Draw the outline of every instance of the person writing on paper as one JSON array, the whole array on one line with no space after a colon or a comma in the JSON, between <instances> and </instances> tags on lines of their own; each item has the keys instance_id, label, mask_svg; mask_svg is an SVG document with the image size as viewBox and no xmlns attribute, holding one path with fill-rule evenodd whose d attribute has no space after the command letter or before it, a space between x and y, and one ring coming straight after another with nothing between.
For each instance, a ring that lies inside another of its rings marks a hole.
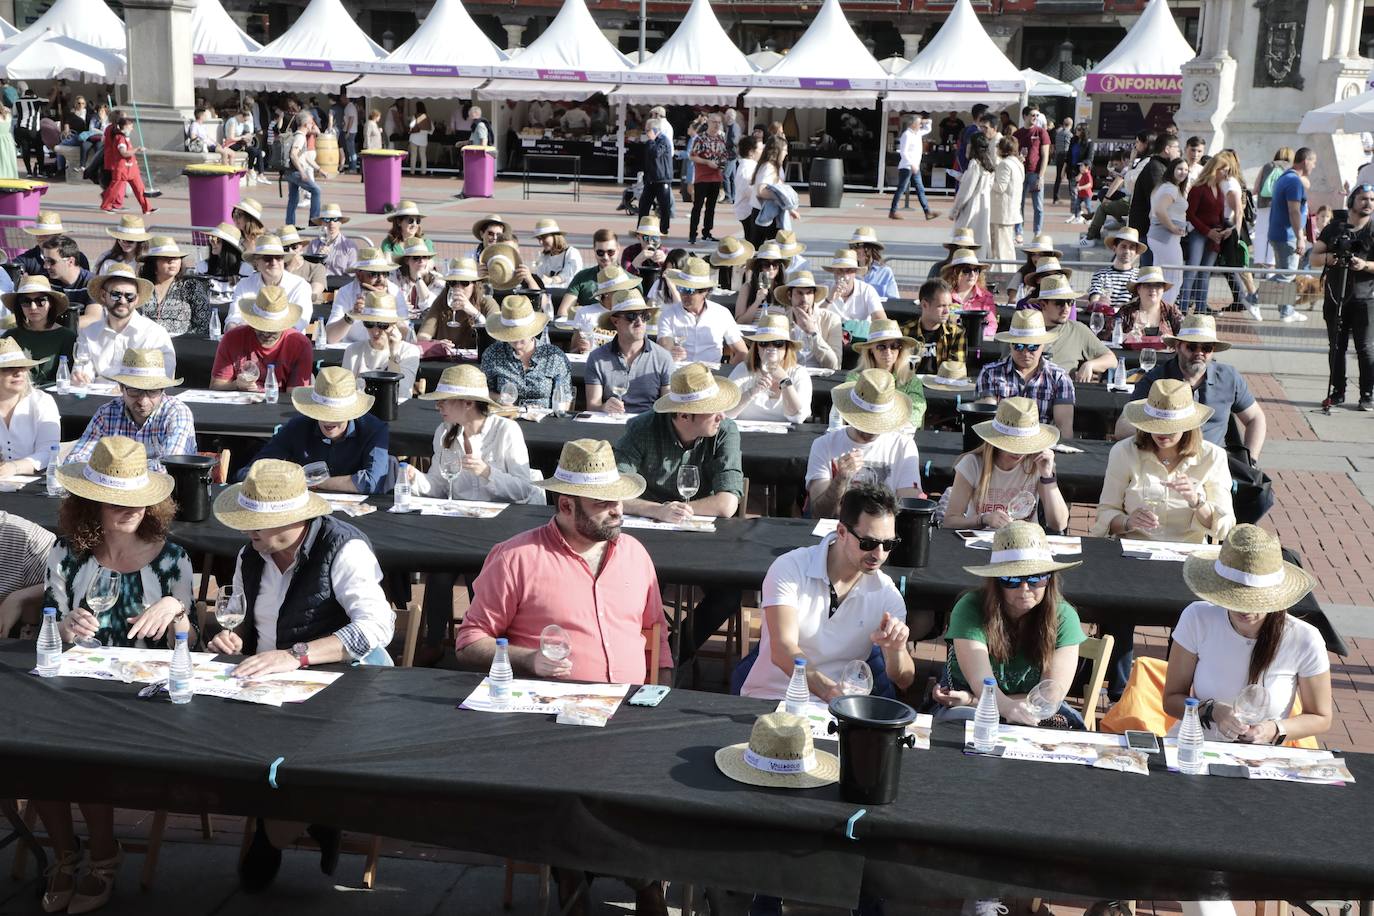
<instances>
[{"instance_id":1,"label":"person writing on paper","mask_svg":"<svg viewBox=\"0 0 1374 916\"><path fill-rule=\"evenodd\" d=\"M1252 525L1237 525L1217 554L1190 556L1184 561L1183 579L1199 600L1185 607L1173 632L1163 696L1164 712L1181 720L1187 697L1199 699L1199 714L1207 739L1276 746L1326 734L1333 724L1330 660L1318 629L1288 613L1316 584L1310 574L1283 559L1280 542L1270 533Z\"/></svg>"},{"instance_id":2,"label":"person writing on paper","mask_svg":"<svg viewBox=\"0 0 1374 916\"><path fill-rule=\"evenodd\" d=\"M52 447L60 443L60 418L58 408L52 396L33 385L30 372L41 362L29 358L13 338L0 338L0 479L41 472L47 467Z\"/></svg>"},{"instance_id":3,"label":"person writing on paper","mask_svg":"<svg viewBox=\"0 0 1374 916\"><path fill-rule=\"evenodd\" d=\"M1035 405L1027 398L1012 397L999 402L994 419L975 424L974 430L984 443L978 448L961 456L955 467L954 480L943 513L941 527L959 529L1001 529L1015 519L1034 519L1038 509L1042 509L1046 529L1063 532L1069 524L1069 507L1057 484L1053 446L1059 441L1060 433L1055 427L1040 423Z\"/></svg>"},{"instance_id":4,"label":"person writing on paper","mask_svg":"<svg viewBox=\"0 0 1374 916\"><path fill-rule=\"evenodd\" d=\"M612 293L610 310L601 320L601 328L614 331L616 337L592 351L587 360L585 379L586 408L590 411L601 410L608 414L639 413L650 411L657 400L668 393L674 366L671 354L647 336L648 327L658 321L659 310L648 305L635 289Z\"/></svg>"},{"instance_id":5,"label":"person writing on paper","mask_svg":"<svg viewBox=\"0 0 1374 916\"><path fill-rule=\"evenodd\" d=\"M817 545L794 549L772 562L763 586L764 621L758 647L737 669L731 680L743 696L783 699L797 658L806 658L808 686L812 695L825 703L845 693L840 682L846 665L856 659L868 662L873 678L872 694L895 698L896 690L909 688L916 671L909 650L906 603L889 576L881 570L899 540L895 535L896 502L891 490L876 484L859 484L848 490L841 499L837 528Z\"/></svg>"},{"instance_id":6,"label":"person writing on paper","mask_svg":"<svg viewBox=\"0 0 1374 916\"><path fill-rule=\"evenodd\" d=\"M180 384L182 380L170 378L163 363L163 354L158 350L129 349L123 354L121 365L114 367L107 377L119 385L119 395L97 408L83 433L67 456L69 462L89 460L99 442L106 437L117 435L139 442L154 461L164 455L193 455L197 453L194 419L191 407L178 398L168 396L167 389Z\"/></svg>"},{"instance_id":7,"label":"person writing on paper","mask_svg":"<svg viewBox=\"0 0 1374 916\"><path fill-rule=\"evenodd\" d=\"M792 337L790 324L783 315L769 314L760 318L755 333L744 335L749 344L747 358L732 369L730 377L740 388L742 397L737 405L724 413L733 419L802 423L810 416L812 387L810 373L796 361L800 342Z\"/></svg>"},{"instance_id":8,"label":"person writing on paper","mask_svg":"<svg viewBox=\"0 0 1374 916\"><path fill-rule=\"evenodd\" d=\"M366 331L368 340L351 343L345 350L340 364L355 375L361 384L363 374L368 372L387 371L402 374L397 386L397 401L402 402L408 400L414 387L421 356L420 348L406 337L412 334L403 317L397 314L397 302L391 295L370 293L365 302L352 316Z\"/></svg>"}]
</instances>

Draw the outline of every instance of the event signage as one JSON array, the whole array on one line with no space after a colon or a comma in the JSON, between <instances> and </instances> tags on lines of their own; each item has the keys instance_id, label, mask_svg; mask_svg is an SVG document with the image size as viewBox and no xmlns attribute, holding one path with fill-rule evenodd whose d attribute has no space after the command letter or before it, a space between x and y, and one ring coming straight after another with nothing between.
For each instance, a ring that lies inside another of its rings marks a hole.
<instances>
[{"instance_id":1,"label":"event signage","mask_svg":"<svg viewBox=\"0 0 1374 916\"><path fill-rule=\"evenodd\" d=\"M357 72L373 74L431 77L489 77L491 73L491 66L471 66L432 64L425 64L385 61L378 61L356 65Z\"/></svg>"},{"instance_id":2,"label":"event signage","mask_svg":"<svg viewBox=\"0 0 1374 916\"><path fill-rule=\"evenodd\" d=\"M793 88L838 91L862 89L878 90L887 88L888 79L854 78L833 78L801 77L761 74L753 76L753 85L760 87L775 88Z\"/></svg>"},{"instance_id":3,"label":"event signage","mask_svg":"<svg viewBox=\"0 0 1374 916\"><path fill-rule=\"evenodd\" d=\"M1183 90L1183 78L1181 74L1166 75L1097 73L1087 73L1085 83L1085 91L1090 94L1147 95L1181 95Z\"/></svg>"},{"instance_id":4,"label":"event signage","mask_svg":"<svg viewBox=\"0 0 1374 916\"><path fill-rule=\"evenodd\" d=\"M889 82L889 88L895 91L944 92L959 93L966 92L1023 94L1026 88L1025 80L977 81L963 80L914 79L893 78Z\"/></svg>"}]
</instances>

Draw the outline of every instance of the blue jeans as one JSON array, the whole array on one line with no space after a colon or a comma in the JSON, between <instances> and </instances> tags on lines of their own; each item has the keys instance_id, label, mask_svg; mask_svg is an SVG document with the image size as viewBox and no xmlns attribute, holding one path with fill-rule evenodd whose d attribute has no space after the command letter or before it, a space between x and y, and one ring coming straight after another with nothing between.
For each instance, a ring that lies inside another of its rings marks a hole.
<instances>
[{"instance_id":1,"label":"blue jeans","mask_svg":"<svg viewBox=\"0 0 1374 916\"><path fill-rule=\"evenodd\" d=\"M344 132L343 137L343 144L345 156L345 163L348 168L356 168L358 164L357 148L356 150L357 138L355 132Z\"/></svg>"},{"instance_id":2,"label":"blue jeans","mask_svg":"<svg viewBox=\"0 0 1374 916\"><path fill-rule=\"evenodd\" d=\"M735 196L735 184L736 170L739 160L737 159L731 159L727 163L722 173L722 184L725 197L727 201L733 203Z\"/></svg>"},{"instance_id":3,"label":"blue jeans","mask_svg":"<svg viewBox=\"0 0 1374 916\"><path fill-rule=\"evenodd\" d=\"M322 201L320 187L312 180L308 180L300 173L294 170L284 174L283 178L289 185L286 208L286 222L290 225L298 225L296 221L300 190L304 188L310 192L311 196L309 212L311 221L317 219L320 214Z\"/></svg>"},{"instance_id":4,"label":"blue jeans","mask_svg":"<svg viewBox=\"0 0 1374 916\"><path fill-rule=\"evenodd\" d=\"M1279 304L1280 316L1294 311L1296 298L1295 276L1291 273L1284 277L1283 272L1297 270L1299 261L1295 244L1284 241L1276 241L1271 239L1270 243L1276 269L1272 279L1286 284L1283 295L1283 301Z\"/></svg>"},{"instance_id":5,"label":"blue jeans","mask_svg":"<svg viewBox=\"0 0 1374 916\"><path fill-rule=\"evenodd\" d=\"M1041 235L1044 214L1042 177L1039 173L1027 172L1024 180L1021 204L1021 212L1024 213L1025 204L1028 196L1031 202L1033 211L1033 235ZM1023 223L1017 222L1016 233L1021 234L1023 227Z\"/></svg>"},{"instance_id":6,"label":"blue jeans","mask_svg":"<svg viewBox=\"0 0 1374 916\"><path fill-rule=\"evenodd\" d=\"M1186 315L1191 310L1200 314L1208 314L1207 297L1210 281L1210 274L1203 271L1186 271L1178 300L1180 310ZM1191 229L1183 241L1185 265L1210 267L1215 264L1219 253L1210 249L1207 236L1195 229Z\"/></svg>"},{"instance_id":7,"label":"blue jeans","mask_svg":"<svg viewBox=\"0 0 1374 916\"><path fill-rule=\"evenodd\" d=\"M899 202L906 193L909 187L914 189L922 209L926 213L930 212L920 171L901 167L898 172L897 184L889 211L895 213L898 207Z\"/></svg>"}]
</instances>

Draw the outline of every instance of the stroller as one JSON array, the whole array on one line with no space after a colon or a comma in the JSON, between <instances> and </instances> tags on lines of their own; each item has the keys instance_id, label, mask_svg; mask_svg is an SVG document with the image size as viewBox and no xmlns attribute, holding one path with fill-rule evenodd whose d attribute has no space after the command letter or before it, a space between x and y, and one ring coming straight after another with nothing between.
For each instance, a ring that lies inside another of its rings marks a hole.
<instances>
[{"instance_id":1,"label":"stroller","mask_svg":"<svg viewBox=\"0 0 1374 916\"><path fill-rule=\"evenodd\" d=\"M621 200L616 212L623 212L629 214L637 213L637 202L644 190L644 175L641 170L636 176L634 183L623 190Z\"/></svg>"}]
</instances>

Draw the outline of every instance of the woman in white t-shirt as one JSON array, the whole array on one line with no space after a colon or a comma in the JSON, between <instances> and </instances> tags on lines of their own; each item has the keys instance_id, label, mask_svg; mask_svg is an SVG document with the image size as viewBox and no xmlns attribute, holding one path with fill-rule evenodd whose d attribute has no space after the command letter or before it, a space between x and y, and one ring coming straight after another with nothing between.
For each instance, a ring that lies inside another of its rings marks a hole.
<instances>
[{"instance_id":1,"label":"woman in white t-shirt","mask_svg":"<svg viewBox=\"0 0 1374 916\"><path fill-rule=\"evenodd\" d=\"M1056 427L1039 422L1038 406L1029 398L1013 397L1000 401L994 419L976 424L974 430L984 443L978 448L961 456L955 467L954 481L943 499L942 527L958 529L1000 529L1014 520L1035 521L1037 508L1043 505L1045 530L1062 531L1068 527L1069 508L1057 484L1053 447L1061 437Z\"/></svg>"},{"instance_id":2,"label":"woman in white t-shirt","mask_svg":"<svg viewBox=\"0 0 1374 916\"><path fill-rule=\"evenodd\" d=\"M1188 176L1188 165L1184 159L1174 159L1166 167L1165 174L1150 196L1150 223L1146 240L1155 265L1163 268L1166 282L1174 284L1165 293L1165 301L1173 304L1183 281L1184 257L1182 243L1188 232L1188 201L1184 191Z\"/></svg>"},{"instance_id":3,"label":"woman in white t-shirt","mask_svg":"<svg viewBox=\"0 0 1374 916\"><path fill-rule=\"evenodd\" d=\"M732 369L730 379L738 384L742 395L736 407L724 413L727 417L743 420L759 420L803 423L810 414L812 386L810 374L796 359L800 341L792 339L790 323L783 315L767 314L760 319L755 333L745 335L744 339L749 342L747 358Z\"/></svg>"},{"instance_id":4,"label":"woman in white t-shirt","mask_svg":"<svg viewBox=\"0 0 1374 916\"><path fill-rule=\"evenodd\" d=\"M416 102L414 117L409 121L409 134L408 139L412 163L412 173L422 175L427 174L427 148L430 135L433 131L433 125L427 113L426 108L423 102Z\"/></svg>"},{"instance_id":5,"label":"woman in white t-shirt","mask_svg":"<svg viewBox=\"0 0 1374 916\"><path fill-rule=\"evenodd\" d=\"M1184 563L1184 580L1200 600L1185 608L1174 631L1163 698L1164 712L1181 720L1188 697L1199 699L1199 714L1208 739L1266 745L1275 745L1324 734L1333 723L1329 659L1320 634L1314 626L1290 616L1286 610L1299 602L1315 586L1312 577L1296 565L1283 561L1279 540L1256 526L1237 525L1218 555L1194 555ZM1252 683L1265 688L1260 704L1250 709L1236 707L1242 691ZM1294 714L1294 699L1301 701L1301 712Z\"/></svg>"},{"instance_id":6,"label":"woman in white t-shirt","mask_svg":"<svg viewBox=\"0 0 1374 916\"><path fill-rule=\"evenodd\" d=\"M751 134L740 140L739 156L734 165L735 173L734 177L735 197L733 207L735 216L742 224L744 238L752 243L755 231L753 221L753 212L759 205L754 194L753 183L763 146L762 141Z\"/></svg>"}]
</instances>

